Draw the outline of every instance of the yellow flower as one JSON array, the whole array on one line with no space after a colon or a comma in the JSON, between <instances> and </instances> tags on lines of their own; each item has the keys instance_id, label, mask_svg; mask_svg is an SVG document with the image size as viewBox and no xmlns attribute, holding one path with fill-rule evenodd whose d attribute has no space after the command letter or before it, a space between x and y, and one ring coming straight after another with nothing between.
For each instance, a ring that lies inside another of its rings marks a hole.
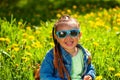
<instances>
[{"instance_id":1,"label":"yellow flower","mask_svg":"<svg viewBox=\"0 0 120 80\"><path fill-rule=\"evenodd\" d=\"M104 10L104 16L108 16L108 11L106 10Z\"/></svg>"},{"instance_id":2,"label":"yellow flower","mask_svg":"<svg viewBox=\"0 0 120 80\"><path fill-rule=\"evenodd\" d=\"M22 21L21 23L19 20L18 25L22 25Z\"/></svg>"},{"instance_id":3,"label":"yellow flower","mask_svg":"<svg viewBox=\"0 0 120 80\"><path fill-rule=\"evenodd\" d=\"M22 34L25 39L28 35L27 33L26 33L24 33Z\"/></svg>"},{"instance_id":4,"label":"yellow flower","mask_svg":"<svg viewBox=\"0 0 120 80\"><path fill-rule=\"evenodd\" d=\"M119 18L120 18L120 13L116 16Z\"/></svg>"},{"instance_id":5,"label":"yellow flower","mask_svg":"<svg viewBox=\"0 0 120 80\"><path fill-rule=\"evenodd\" d=\"M16 67L20 66L18 65L20 64L15 64Z\"/></svg>"},{"instance_id":6,"label":"yellow flower","mask_svg":"<svg viewBox=\"0 0 120 80\"><path fill-rule=\"evenodd\" d=\"M0 41L5 41L5 38L0 38Z\"/></svg>"},{"instance_id":7,"label":"yellow flower","mask_svg":"<svg viewBox=\"0 0 120 80\"><path fill-rule=\"evenodd\" d=\"M117 9L115 8L113 8L113 11L117 11Z\"/></svg>"},{"instance_id":8,"label":"yellow flower","mask_svg":"<svg viewBox=\"0 0 120 80\"><path fill-rule=\"evenodd\" d=\"M14 43L13 45L12 43L12 48L18 47L19 45Z\"/></svg>"},{"instance_id":9,"label":"yellow flower","mask_svg":"<svg viewBox=\"0 0 120 80\"><path fill-rule=\"evenodd\" d=\"M40 31L36 30L35 33L35 34L39 35L37 34L40 34Z\"/></svg>"},{"instance_id":10,"label":"yellow flower","mask_svg":"<svg viewBox=\"0 0 120 80\"><path fill-rule=\"evenodd\" d=\"M120 30L119 29L119 28L115 26L115 27L112 28L116 31Z\"/></svg>"},{"instance_id":11,"label":"yellow flower","mask_svg":"<svg viewBox=\"0 0 120 80\"><path fill-rule=\"evenodd\" d=\"M25 61L26 62L30 60L28 57L22 57L21 59Z\"/></svg>"},{"instance_id":12,"label":"yellow flower","mask_svg":"<svg viewBox=\"0 0 120 80\"><path fill-rule=\"evenodd\" d=\"M15 57L15 55L10 56L12 57L13 60Z\"/></svg>"},{"instance_id":13,"label":"yellow flower","mask_svg":"<svg viewBox=\"0 0 120 80\"><path fill-rule=\"evenodd\" d=\"M77 18L80 17L76 14L74 14L73 17Z\"/></svg>"},{"instance_id":14,"label":"yellow flower","mask_svg":"<svg viewBox=\"0 0 120 80\"><path fill-rule=\"evenodd\" d=\"M117 22L120 22L120 19L117 19Z\"/></svg>"},{"instance_id":15,"label":"yellow flower","mask_svg":"<svg viewBox=\"0 0 120 80\"><path fill-rule=\"evenodd\" d=\"M30 41L31 40L34 40L35 38L35 37L31 35L32 36L29 36Z\"/></svg>"},{"instance_id":16,"label":"yellow flower","mask_svg":"<svg viewBox=\"0 0 120 80\"><path fill-rule=\"evenodd\" d=\"M31 57L33 55L29 52L25 52L25 54Z\"/></svg>"},{"instance_id":17,"label":"yellow flower","mask_svg":"<svg viewBox=\"0 0 120 80\"><path fill-rule=\"evenodd\" d=\"M105 26L106 30L110 30L110 27L109 26Z\"/></svg>"},{"instance_id":18,"label":"yellow flower","mask_svg":"<svg viewBox=\"0 0 120 80\"><path fill-rule=\"evenodd\" d=\"M96 79L94 80L102 80L102 76L96 76Z\"/></svg>"},{"instance_id":19,"label":"yellow flower","mask_svg":"<svg viewBox=\"0 0 120 80\"><path fill-rule=\"evenodd\" d=\"M27 30L31 30L31 27L29 26L26 27Z\"/></svg>"},{"instance_id":20,"label":"yellow flower","mask_svg":"<svg viewBox=\"0 0 120 80\"><path fill-rule=\"evenodd\" d=\"M22 39L22 42L25 43L27 42L27 39Z\"/></svg>"},{"instance_id":21,"label":"yellow flower","mask_svg":"<svg viewBox=\"0 0 120 80\"><path fill-rule=\"evenodd\" d=\"M117 24L120 25L120 18L116 20Z\"/></svg>"},{"instance_id":22,"label":"yellow flower","mask_svg":"<svg viewBox=\"0 0 120 80\"><path fill-rule=\"evenodd\" d=\"M96 47L100 45L96 42L93 42L93 45Z\"/></svg>"},{"instance_id":23,"label":"yellow flower","mask_svg":"<svg viewBox=\"0 0 120 80\"><path fill-rule=\"evenodd\" d=\"M59 14L55 15L59 18L61 17L61 14Z\"/></svg>"},{"instance_id":24,"label":"yellow flower","mask_svg":"<svg viewBox=\"0 0 120 80\"><path fill-rule=\"evenodd\" d=\"M64 15L65 13L65 11L61 11L61 14Z\"/></svg>"},{"instance_id":25,"label":"yellow flower","mask_svg":"<svg viewBox=\"0 0 120 80\"><path fill-rule=\"evenodd\" d=\"M111 71L115 71L115 68L111 67L109 67L108 70Z\"/></svg>"},{"instance_id":26,"label":"yellow flower","mask_svg":"<svg viewBox=\"0 0 120 80\"><path fill-rule=\"evenodd\" d=\"M13 50L17 52L21 49L19 47L17 47L13 48Z\"/></svg>"},{"instance_id":27,"label":"yellow flower","mask_svg":"<svg viewBox=\"0 0 120 80\"><path fill-rule=\"evenodd\" d=\"M92 28L96 28L95 23L93 21L89 21L89 23Z\"/></svg>"},{"instance_id":28,"label":"yellow flower","mask_svg":"<svg viewBox=\"0 0 120 80\"><path fill-rule=\"evenodd\" d=\"M98 11L98 16L101 17L103 15L99 12Z\"/></svg>"},{"instance_id":29,"label":"yellow flower","mask_svg":"<svg viewBox=\"0 0 120 80\"><path fill-rule=\"evenodd\" d=\"M69 9L68 8L67 13L71 13L71 10Z\"/></svg>"},{"instance_id":30,"label":"yellow flower","mask_svg":"<svg viewBox=\"0 0 120 80\"><path fill-rule=\"evenodd\" d=\"M95 13L91 12L90 15L92 17L96 16L95 15Z\"/></svg>"},{"instance_id":31,"label":"yellow flower","mask_svg":"<svg viewBox=\"0 0 120 80\"><path fill-rule=\"evenodd\" d=\"M25 71L26 69L27 68L23 67L22 70Z\"/></svg>"},{"instance_id":32,"label":"yellow flower","mask_svg":"<svg viewBox=\"0 0 120 80\"><path fill-rule=\"evenodd\" d=\"M29 46L25 46L26 49L30 50L32 48Z\"/></svg>"},{"instance_id":33,"label":"yellow flower","mask_svg":"<svg viewBox=\"0 0 120 80\"><path fill-rule=\"evenodd\" d=\"M78 7L75 5L73 5L73 9L76 9Z\"/></svg>"},{"instance_id":34,"label":"yellow flower","mask_svg":"<svg viewBox=\"0 0 120 80\"><path fill-rule=\"evenodd\" d=\"M10 51L12 49L10 48L6 48L7 51Z\"/></svg>"},{"instance_id":35,"label":"yellow flower","mask_svg":"<svg viewBox=\"0 0 120 80\"><path fill-rule=\"evenodd\" d=\"M42 46L39 41L35 42L31 45L31 46L35 48L42 48Z\"/></svg>"},{"instance_id":36,"label":"yellow flower","mask_svg":"<svg viewBox=\"0 0 120 80\"><path fill-rule=\"evenodd\" d=\"M96 18L96 22L95 25L98 26L104 26L105 23L104 23L102 19L98 18Z\"/></svg>"},{"instance_id":37,"label":"yellow flower","mask_svg":"<svg viewBox=\"0 0 120 80\"><path fill-rule=\"evenodd\" d=\"M5 39L5 40L8 45L10 43L10 39L8 38Z\"/></svg>"},{"instance_id":38,"label":"yellow flower","mask_svg":"<svg viewBox=\"0 0 120 80\"><path fill-rule=\"evenodd\" d=\"M118 73L115 74L116 77L120 77L120 72Z\"/></svg>"},{"instance_id":39,"label":"yellow flower","mask_svg":"<svg viewBox=\"0 0 120 80\"><path fill-rule=\"evenodd\" d=\"M114 53L115 49L114 47L110 47L110 48Z\"/></svg>"},{"instance_id":40,"label":"yellow flower","mask_svg":"<svg viewBox=\"0 0 120 80\"><path fill-rule=\"evenodd\" d=\"M54 43L52 42L49 43L51 44L49 45L54 46Z\"/></svg>"},{"instance_id":41,"label":"yellow flower","mask_svg":"<svg viewBox=\"0 0 120 80\"><path fill-rule=\"evenodd\" d=\"M100 6L99 10L103 10L102 6L101 8Z\"/></svg>"}]
</instances>

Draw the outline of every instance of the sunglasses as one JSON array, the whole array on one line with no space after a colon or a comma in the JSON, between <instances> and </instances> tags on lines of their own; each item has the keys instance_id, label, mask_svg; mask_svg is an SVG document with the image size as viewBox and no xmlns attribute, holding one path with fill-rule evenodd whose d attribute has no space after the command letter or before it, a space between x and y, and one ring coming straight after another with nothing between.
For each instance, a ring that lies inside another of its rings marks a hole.
<instances>
[{"instance_id":1,"label":"sunglasses","mask_svg":"<svg viewBox=\"0 0 120 80\"><path fill-rule=\"evenodd\" d=\"M74 29L72 30L65 30L57 31L56 34L58 37L59 38L64 38L68 35L71 37L77 37L80 32L80 30L78 29Z\"/></svg>"}]
</instances>

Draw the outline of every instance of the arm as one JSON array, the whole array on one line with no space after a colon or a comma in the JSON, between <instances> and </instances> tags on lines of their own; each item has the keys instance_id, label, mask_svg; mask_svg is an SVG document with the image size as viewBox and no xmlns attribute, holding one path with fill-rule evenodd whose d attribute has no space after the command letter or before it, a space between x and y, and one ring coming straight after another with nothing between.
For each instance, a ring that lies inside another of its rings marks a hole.
<instances>
[{"instance_id":1,"label":"arm","mask_svg":"<svg viewBox=\"0 0 120 80\"><path fill-rule=\"evenodd\" d=\"M63 80L58 77L55 77L56 73L55 75L55 71L53 63L53 54L52 54L49 52L45 57L41 65L40 74L40 80Z\"/></svg>"},{"instance_id":2,"label":"arm","mask_svg":"<svg viewBox=\"0 0 120 80\"><path fill-rule=\"evenodd\" d=\"M87 70L85 75L90 75L92 78L92 80L95 80L95 70L93 65L92 64L88 64Z\"/></svg>"},{"instance_id":3,"label":"arm","mask_svg":"<svg viewBox=\"0 0 120 80\"><path fill-rule=\"evenodd\" d=\"M95 69L91 62L92 60L92 58L90 52L87 50L85 50L87 54L87 65L86 63L87 67L87 70L85 74L86 75L88 75L92 77L92 80L95 80L95 76L96 72L95 74Z\"/></svg>"}]
</instances>

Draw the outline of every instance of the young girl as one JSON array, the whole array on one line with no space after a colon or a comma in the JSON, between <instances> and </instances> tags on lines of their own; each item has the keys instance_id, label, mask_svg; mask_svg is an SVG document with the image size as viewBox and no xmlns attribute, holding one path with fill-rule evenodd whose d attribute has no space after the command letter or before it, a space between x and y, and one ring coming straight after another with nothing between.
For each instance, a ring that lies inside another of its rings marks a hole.
<instances>
[{"instance_id":1,"label":"young girl","mask_svg":"<svg viewBox=\"0 0 120 80\"><path fill-rule=\"evenodd\" d=\"M94 80L95 78L95 73L93 65L91 63L91 58L89 52L86 50L79 44L78 43L81 36L81 32L79 28L79 24L75 19L70 17L71 16L63 16L56 22L53 28L53 29L52 33L55 46L54 48L47 52L47 53L41 65L40 74L40 80Z\"/></svg>"}]
</instances>

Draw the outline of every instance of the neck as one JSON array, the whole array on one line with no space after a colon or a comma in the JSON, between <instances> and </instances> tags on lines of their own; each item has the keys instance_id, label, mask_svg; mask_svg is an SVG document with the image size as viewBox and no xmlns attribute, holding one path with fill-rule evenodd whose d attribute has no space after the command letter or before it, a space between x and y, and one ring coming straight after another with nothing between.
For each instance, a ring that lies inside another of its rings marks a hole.
<instances>
[{"instance_id":1,"label":"neck","mask_svg":"<svg viewBox=\"0 0 120 80\"><path fill-rule=\"evenodd\" d=\"M75 49L70 50L66 50L67 52L73 56L77 55L78 51L78 48L76 46Z\"/></svg>"}]
</instances>

